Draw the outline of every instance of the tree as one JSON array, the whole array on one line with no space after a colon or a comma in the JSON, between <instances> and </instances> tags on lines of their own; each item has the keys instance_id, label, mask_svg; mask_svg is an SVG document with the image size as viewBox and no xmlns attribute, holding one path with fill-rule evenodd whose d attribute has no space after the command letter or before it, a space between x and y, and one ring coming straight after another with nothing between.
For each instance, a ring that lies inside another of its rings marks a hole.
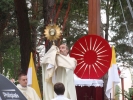
<instances>
[{"instance_id":1,"label":"tree","mask_svg":"<svg viewBox=\"0 0 133 100\"><path fill-rule=\"evenodd\" d=\"M40 44L46 46L46 51L50 48L51 44L51 43L47 41L43 34L44 32L44 28L50 23L50 19L52 19L56 24L60 26L63 31L61 38L61 42L66 42L69 46L70 47L81 37L87 34L88 32L88 0L42 0L44 1L38 0L14 0L15 7L15 11L14 13L14 8L13 1L11 0L1 0L0 5L0 49L0 63L0 67L1 73L3 73L3 69L2 64L7 64L4 62L6 61L10 63L10 60L13 61L13 55L11 56L12 58L6 58L5 55L12 55L8 52L11 52L13 47L15 51L19 49L19 43L18 41L15 49L14 45L14 40L18 39L19 36L20 40L21 64L21 68L23 72L27 72L27 68L29 63L29 56L31 51L38 54L39 56L39 52L36 50L36 46L40 46ZM131 67L133 63L132 56L132 48L133 50L131 43L132 32L133 30L132 25L133 21L128 7L127 6L127 2L122 0L121 1L123 9L129 32L127 33L124 20L120 4L121 3L117 0L101 0L101 9L105 11L106 17L106 23L102 23L102 31L105 35L105 39L110 42L113 42L116 48L117 56L117 61L121 61L123 62L125 67ZM9 38L13 38L12 42L7 42L3 43L3 41L6 41L11 39ZM17 16L18 27L17 28L15 13ZM130 0L131 5L133 5L132 1ZM3 58L4 56L5 61L3 62ZM34 60L38 63L37 59ZM19 53L17 53L17 56L19 56ZM11 47L9 46L11 45L13 46ZM20 58L18 58L17 63L19 59ZM6 67L3 68L6 69ZM61 7L60 9L58 8Z\"/></svg>"},{"instance_id":2,"label":"tree","mask_svg":"<svg viewBox=\"0 0 133 100\"><path fill-rule=\"evenodd\" d=\"M50 19L53 23L54 19L55 13L55 0L43 0L43 12L44 24L44 28L43 26L44 30L49 23L50 25ZM52 44L52 42L48 41L45 37L45 43L46 53L48 51Z\"/></svg>"},{"instance_id":3,"label":"tree","mask_svg":"<svg viewBox=\"0 0 133 100\"><path fill-rule=\"evenodd\" d=\"M111 4L106 7L111 7L106 10L107 13L106 14L108 20L105 25L105 27L107 26L109 27L105 28L105 34L107 34L106 38L107 37L111 36L110 37L112 38L108 41L111 42L113 42L115 46L117 54L117 62L125 63L123 67L130 67L132 66L132 62L131 61L133 60L132 56L132 52L133 46L132 48L131 41L132 33L133 29L131 27L133 22L132 18L131 13L129 10L129 7L126 6L128 6L126 1L122 2L121 1L121 0L119 1L121 2L117 1L108 1L109 3L108 2L107 4ZM106 5L106 2L107 1L102 1L105 3ZM110 29L111 32L110 33L108 32ZM130 1L131 5L133 5L131 2L131 0ZM108 31L107 30L108 28ZM128 66L125 66L126 65Z\"/></svg>"},{"instance_id":4,"label":"tree","mask_svg":"<svg viewBox=\"0 0 133 100\"><path fill-rule=\"evenodd\" d=\"M128 33L126 29L126 24L123 24L123 22L125 23L123 16L124 15L126 19L127 23L128 22L128 29L132 31L132 27L131 29L129 26L132 26L132 21L133 23L128 7L127 9L127 5L126 0L122 2L122 0L107 0L109 1L102 0L101 2L102 2L101 8L105 11L106 19L106 23L103 24L103 31L105 34L105 38L109 43L111 42L115 46L117 57L117 62L120 63L118 62L122 63L122 66L125 67L131 67L133 62L132 62L133 60L132 55L131 51L132 53L132 46L130 45L129 44L131 33ZM106 87L106 83L108 78L106 74L104 77L104 87ZM123 14L122 12L123 9ZM105 98L106 100L106 95Z\"/></svg>"},{"instance_id":5,"label":"tree","mask_svg":"<svg viewBox=\"0 0 133 100\"><path fill-rule=\"evenodd\" d=\"M20 69L20 54L19 50L20 50L18 43L19 45L19 38L18 38L11 36L6 36L3 38L7 38L2 40L2 45L4 46L1 46L0 47L1 47L0 50L4 53L2 59L2 65L3 69L2 74L5 74L3 75L10 77L8 78L12 78L17 79L18 78L17 76L21 70ZM2 47L5 49L3 51ZM4 44L6 41L6 45Z\"/></svg>"},{"instance_id":6,"label":"tree","mask_svg":"<svg viewBox=\"0 0 133 100\"><path fill-rule=\"evenodd\" d=\"M23 73L27 73L27 71L29 64L30 57L31 47L31 34L29 22L28 16L28 12L26 2L26 0L14 0L15 7L16 17L17 15L18 28L20 41L20 45L21 61L21 65L22 71Z\"/></svg>"},{"instance_id":7,"label":"tree","mask_svg":"<svg viewBox=\"0 0 133 100\"><path fill-rule=\"evenodd\" d=\"M0 46L2 44L2 40L4 36L4 31L8 26L9 21L10 23L10 19L12 15L10 10L14 9L13 8L13 1L12 0L8 0L4 1L6 0L1 0L0 5ZM2 58L3 60L3 53L0 49L0 73L3 73ZM5 49L4 47L3 49Z\"/></svg>"}]
</instances>

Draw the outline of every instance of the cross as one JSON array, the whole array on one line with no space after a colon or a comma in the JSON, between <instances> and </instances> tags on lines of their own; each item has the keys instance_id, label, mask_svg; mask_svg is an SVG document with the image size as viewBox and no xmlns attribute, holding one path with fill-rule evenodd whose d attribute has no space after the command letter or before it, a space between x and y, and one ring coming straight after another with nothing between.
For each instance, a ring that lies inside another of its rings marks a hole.
<instances>
[{"instance_id":1,"label":"cross","mask_svg":"<svg viewBox=\"0 0 133 100\"><path fill-rule=\"evenodd\" d=\"M84 97L85 99L83 100L88 100L88 96L86 92Z\"/></svg>"}]
</instances>

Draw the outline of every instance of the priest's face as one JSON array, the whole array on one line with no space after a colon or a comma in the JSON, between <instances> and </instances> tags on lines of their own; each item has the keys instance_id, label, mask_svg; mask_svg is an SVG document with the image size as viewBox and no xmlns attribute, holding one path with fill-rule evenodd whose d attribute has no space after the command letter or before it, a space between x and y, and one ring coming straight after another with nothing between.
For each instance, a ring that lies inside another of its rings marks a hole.
<instances>
[{"instance_id":1,"label":"priest's face","mask_svg":"<svg viewBox=\"0 0 133 100\"><path fill-rule=\"evenodd\" d=\"M21 76L18 81L19 81L20 85L23 87L27 87L27 76L25 75L23 76Z\"/></svg>"},{"instance_id":2,"label":"priest's face","mask_svg":"<svg viewBox=\"0 0 133 100\"><path fill-rule=\"evenodd\" d=\"M61 44L63 45L60 45L59 50L60 48L60 54L64 55L65 56L69 55L68 54L68 50L69 51L67 46L65 44Z\"/></svg>"}]
</instances>

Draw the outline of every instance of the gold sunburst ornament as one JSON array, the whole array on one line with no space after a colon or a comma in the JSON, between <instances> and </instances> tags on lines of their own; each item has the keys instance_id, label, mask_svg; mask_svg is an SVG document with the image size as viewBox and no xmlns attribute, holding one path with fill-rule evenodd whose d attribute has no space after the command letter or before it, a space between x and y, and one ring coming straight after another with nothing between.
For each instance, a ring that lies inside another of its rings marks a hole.
<instances>
[{"instance_id":1,"label":"gold sunburst ornament","mask_svg":"<svg viewBox=\"0 0 133 100\"><path fill-rule=\"evenodd\" d=\"M52 41L56 40L60 38L61 32L60 27L58 25L54 24L51 23L51 25L50 23L47 27L46 25L46 29L44 31L45 36L48 40Z\"/></svg>"}]
</instances>

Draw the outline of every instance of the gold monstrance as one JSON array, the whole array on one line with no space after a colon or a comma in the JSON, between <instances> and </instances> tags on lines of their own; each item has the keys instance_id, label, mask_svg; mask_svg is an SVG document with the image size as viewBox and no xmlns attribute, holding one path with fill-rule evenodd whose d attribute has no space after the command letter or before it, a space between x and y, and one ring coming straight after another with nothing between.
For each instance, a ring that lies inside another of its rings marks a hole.
<instances>
[{"instance_id":1,"label":"gold monstrance","mask_svg":"<svg viewBox=\"0 0 133 100\"><path fill-rule=\"evenodd\" d=\"M61 32L60 27L57 25L52 23L52 20L50 25L49 23L47 27L46 25L46 29L44 31L45 37L49 40L54 42L54 40L56 40L60 38Z\"/></svg>"}]
</instances>

